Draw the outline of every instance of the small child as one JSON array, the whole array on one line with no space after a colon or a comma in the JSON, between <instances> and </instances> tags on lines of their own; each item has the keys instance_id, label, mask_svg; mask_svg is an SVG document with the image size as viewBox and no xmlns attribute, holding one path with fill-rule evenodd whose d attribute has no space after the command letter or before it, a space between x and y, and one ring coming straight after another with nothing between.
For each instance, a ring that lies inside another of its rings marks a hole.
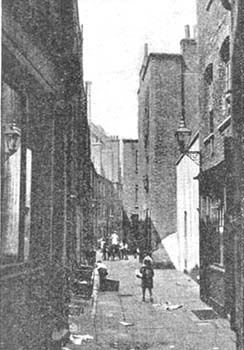
<instances>
[{"instance_id":1,"label":"small child","mask_svg":"<svg viewBox=\"0 0 244 350\"><path fill-rule=\"evenodd\" d=\"M148 289L150 296L150 301L153 302L152 294L153 282L154 272L152 266L152 260L150 257L146 256L143 261L143 264L140 270L142 282L141 280L142 293L142 297L143 295L142 301L145 301L145 295L146 289Z\"/></svg>"}]
</instances>

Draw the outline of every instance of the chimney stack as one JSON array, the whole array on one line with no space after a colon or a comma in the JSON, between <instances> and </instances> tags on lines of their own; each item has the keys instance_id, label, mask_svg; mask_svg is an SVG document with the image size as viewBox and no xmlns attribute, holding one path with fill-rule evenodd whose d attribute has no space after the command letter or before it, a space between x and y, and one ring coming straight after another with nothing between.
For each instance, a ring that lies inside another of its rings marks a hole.
<instances>
[{"instance_id":1,"label":"chimney stack","mask_svg":"<svg viewBox=\"0 0 244 350\"><path fill-rule=\"evenodd\" d=\"M144 46L144 57L148 57L148 43L145 43Z\"/></svg>"},{"instance_id":2,"label":"chimney stack","mask_svg":"<svg viewBox=\"0 0 244 350\"><path fill-rule=\"evenodd\" d=\"M196 41L197 39L197 33L198 35L197 25L194 25L193 28L193 37Z\"/></svg>"},{"instance_id":3,"label":"chimney stack","mask_svg":"<svg viewBox=\"0 0 244 350\"><path fill-rule=\"evenodd\" d=\"M189 25L185 25L185 39L190 39L190 26Z\"/></svg>"},{"instance_id":4,"label":"chimney stack","mask_svg":"<svg viewBox=\"0 0 244 350\"><path fill-rule=\"evenodd\" d=\"M86 87L87 104L87 118L89 125L91 121L91 86L92 82L90 81L86 81L85 85Z\"/></svg>"}]
</instances>

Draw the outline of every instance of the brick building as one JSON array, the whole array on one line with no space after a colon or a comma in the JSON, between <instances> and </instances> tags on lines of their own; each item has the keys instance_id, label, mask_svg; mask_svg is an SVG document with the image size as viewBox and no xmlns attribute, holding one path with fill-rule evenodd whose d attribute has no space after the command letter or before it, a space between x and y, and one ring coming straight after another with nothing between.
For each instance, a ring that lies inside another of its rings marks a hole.
<instances>
[{"instance_id":1,"label":"brick building","mask_svg":"<svg viewBox=\"0 0 244 350\"><path fill-rule=\"evenodd\" d=\"M128 139L123 139L122 150L122 197L124 214L123 221L123 231L124 237L129 241L131 246L135 245L137 243L133 242L133 227L138 220L139 198L139 186L138 175L139 171L138 146L138 140Z\"/></svg>"},{"instance_id":2,"label":"brick building","mask_svg":"<svg viewBox=\"0 0 244 350\"><path fill-rule=\"evenodd\" d=\"M104 189L113 195L107 197L106 205L107 209L103 212L107 214L106 222L111 223L103 229L103 235L108 236L114 228L122 238L122 201L121 166L120 143L118 136L108 136L102 127L94 124L90 121L89 125L90 127L91 157L91 158L96 174L94 174L94 178L99 182L103 183ZM101 238L100 233L97 230L96 235ZM111 189L111 185L113 186L113 190ZM110 204L107 202L111 200ZM102 220L104 221L104 216Z\"/></svg>"},{"instance_id":3,"label":"brick building","mask_svg":"<svg viewBox=\"0 0 244 350\"><path fill-rule=\"evenodd\" d=\"M12 349L59 349L62 345L51 336L67 327L67 309L69 301L68 286L68 278L74 264L81 261L81 236L85 235L89 238L90 179L89 175L90 157L89 132L86 114L86 97L83 85L82 50L82 34L79 27L77 1L13 1L3 0L2 5L2 37L1 152L1 287L0 321L1 348Z\"/></svg>"},{"instance_id":4,"label":"brick building","mask_svg":"<svg viewBox=\"0 0 244 350\"><path fill-rule=\"evenodd\" d=\"M187 154L183 153L176 162L177 180L177 242L174 256L170 256L178 270L190 272L193 268L198 269L199 265L199 184L197 178L199 173L200 163L199 154L194 152L199 152L199 116L198 93L198 82L199 78L198 71L198 55L196 38L190 38L190 27L185 25L185 38L181 40L180 44L182 57L184 62L183 79L183 116L185 124L191 131L191 137L187 146L189 151Z\"/></svg>"},{"instance_id":5,"label":"brick building","mask_svg":"<svg viewBox=\"0 0 244 350\"><path fill-rule=\"evenodd\" d=\"M101 175L113 182L115 184L121 184L121 182L120 143L118 136L108 136L102 127L90 122L91 148L91 158L97 172Z\"/></svg>"},{"instance_id":6,"label":"brick building","mask_svg":"<svg viewBox=\"0 0 244 350\"><path fill-rule=\"evenodd\" d=\"M97 125L92 122L91 99L91 87L92 83L87 80L86 85L87 105L88 119L90 130L91 159L93 163L98 174L106 178L115 184L118 189L121 189L121 164L120 145L120 141L118 136L108 136L103 128L99 125Z\"/></svg>"},{"instance_id":7,"label":"brick building","mask_svg":"<svg viewBox=\"0 0 244 350\"><path fill-rule=\"evenodd\" d=\"M231 10L232 23L231 42L230 40L231 48L231 85L232 98L231 111L233 138L233 146L232 144L229 160L229 175L228 179L229 193L229 204L226 217L227 221L227 228L226 232L228 236L230 254L232 255L232 262L231 279L232 287L231 291L233 298L231 323L233 328L236 332L237 336L237 350L244 349L244 308L243 285L243 275L244 277L243 262L244 258L243 254L244 250L243 241L243 229L244 225L243 218L243 200L244 196L243 189L244 172L243 151L243 145L244 125L243 121L244 109L244 98L243 94L244 78L244 63L243 59L244 53L244 39L243 35L244 29L244 2L235 0L230 3L229 1L221 1L225 5L227 10Z\"/></svg>"},{"instance_id":8,"label":"brick building","mask_svg":"<svg viewBox=\"0 0 244 350\"><path fill-rule=\"evenodd\" d=\"M221 1L197 1L198 36L199 52L199 64L200 84L199 88L200 130L201 170L199 178L200 185L200 290L202 298L224 314L232 314L233 298L232 280L233 272L233 251L230 244L230 233L228 227L227 213L231 206L231 187L229 183L230 157L230 150L232 131L230 101L231 84L230 51L231 13L223 5Z\"/></svg>"},{"instance_id":9,"label":"brick building","mask_svg":"<svg viewBox=\"0 0 244 350\"><path fill-rule=\"evenodd\" d=\"M184 62L183 63L182 55L176 54L152 53L148 55L147 48L145 44L145 53L143 63L140 72L140 84L138 92L138 103L139 107L138 111L139 167L139 218L145 220L150 223L147 234L153 245L160 240L176 232L176 170L175 163L179 154L175 140L174 134L182 114L182 74Z\"/></svg>"},{"instance_id":10,"label":"brick building","mask_svg":"<svg viewBox=\"0 0 244 350\"><path fill-rule=\"evenodd\" d=\"M122 237L122 200L120 196L121 192L122 191L118 191L113 182L112 182L103 176L97 173L97 172L93 164L91 170L92 202L92 215L94 243L95 242L97 243L100 238L107 238L111 235L114 230L118 232L119 236Z\"/></svg>"}]
</instances>

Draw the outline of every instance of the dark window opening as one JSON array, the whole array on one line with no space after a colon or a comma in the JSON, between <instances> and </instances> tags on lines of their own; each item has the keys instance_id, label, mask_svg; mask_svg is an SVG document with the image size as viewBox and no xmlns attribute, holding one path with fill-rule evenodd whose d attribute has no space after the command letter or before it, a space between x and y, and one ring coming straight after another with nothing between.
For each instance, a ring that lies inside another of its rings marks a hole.
<instances>
[{"instance_id":1,"label":"dark window opening","mask_svg":"<svg viewBox=\"0 0 244 350\"><path fill-rule=\"evenodd\" d=\"M212 133L214 132L214 114L212 109L209 113L209 132Z\"/></svg>"}]
</instances>

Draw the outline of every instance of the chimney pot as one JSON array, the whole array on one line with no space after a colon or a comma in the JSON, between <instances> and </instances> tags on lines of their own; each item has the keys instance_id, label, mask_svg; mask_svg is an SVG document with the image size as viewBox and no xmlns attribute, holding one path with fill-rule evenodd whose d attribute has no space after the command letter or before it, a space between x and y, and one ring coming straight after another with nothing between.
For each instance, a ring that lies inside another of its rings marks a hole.
<instances>
[{"instance_id":1,"label":"chimney pot","mask_svg":"<svg viewBox=\"0 0 244 350\"><path fill-rule=\"evenodd\" d=\"M197 33L198 32L197 28L198 30L197 25L194 25L193 28L193 37L196 41L197 39Z\"/></svg>"},{"instance_id":2,"label":"chimney pot","mask_svg":"<svg viewBox=\"0 0 244 350\"><path fill-rule=\"evenodd\" d=\"M189 25L185 25L185 39L190 39L190 26Z\"/></svg>"},{"instance_id":3,"label":"chimney pot","mask_svg":"<svg viewBox=\"0 0 244 350\"><path fill-rule=\"evenodd\" d=\"M148 55L148 43L145 43L144 46L144 56L147 57Z\"/></svg>"},{"instance_id":4,"label":"chimney pot","mask_svg":"<svg viewBox=\"0 0 244 350\"><path fill-rule=\"evenodd\" d=\"M92 83L91 81L87 81L85 82L86 88L87 104L87 118L89 124L91 121L91 87Z\"/></svg>"}]
</instances>

